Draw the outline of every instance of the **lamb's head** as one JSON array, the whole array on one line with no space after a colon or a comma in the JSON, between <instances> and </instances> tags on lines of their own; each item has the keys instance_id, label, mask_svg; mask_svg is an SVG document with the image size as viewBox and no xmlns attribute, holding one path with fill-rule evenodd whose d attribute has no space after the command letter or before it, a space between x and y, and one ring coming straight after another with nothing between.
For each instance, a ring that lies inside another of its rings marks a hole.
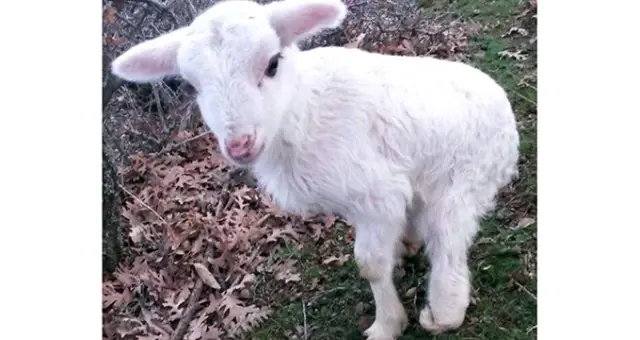
<instances>
[{"instance_id":1,"label":"lamb's head","mask_svg":"<svg viewBox=\"0 0 640 340\"><path fill-rule=\"evenodd\" d=\"M253 164L279 133L283 117L290 106L290 101L296 94L296 79L299 72L296 68L296 54L300 52L294 43L327 28L335 28L345 19L347 8L340 0L284 0L261 5L252 1L238 0L227 0L215 4L196 18L192 24L134 46L113 61L112 70L114 74L126 80L139 83L156 81L166 76L181 76L193 85L198 91L197 101L205 122L219 140L223 155L233 163L240 166Z\"/></svg>"}]
</instances>

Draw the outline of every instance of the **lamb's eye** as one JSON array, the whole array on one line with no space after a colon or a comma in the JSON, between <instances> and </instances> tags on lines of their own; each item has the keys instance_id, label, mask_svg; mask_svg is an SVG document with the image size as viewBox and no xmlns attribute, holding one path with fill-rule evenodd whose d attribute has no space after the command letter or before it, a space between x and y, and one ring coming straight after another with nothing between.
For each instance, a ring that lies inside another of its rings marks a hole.
<instances>
[{"instance_id":1,"label":"lamb's eye","mask_svg":"<svg viewBox=\"0 0 640 340\"><path fill-rule=\"evenodd\" d=\"M279 59L281 58L281 54L277 52L277 54L273 56L270 60L267 68L265 72L265 75L269 77L273 77L276 75L278 66Z\"/></svg>"}]
</instances>

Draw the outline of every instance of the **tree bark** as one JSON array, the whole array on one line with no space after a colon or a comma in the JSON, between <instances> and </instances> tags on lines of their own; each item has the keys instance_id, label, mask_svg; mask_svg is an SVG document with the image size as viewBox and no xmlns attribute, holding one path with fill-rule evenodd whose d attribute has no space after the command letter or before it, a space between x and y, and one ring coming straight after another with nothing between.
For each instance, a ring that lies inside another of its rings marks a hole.
<instances>
[{"instance_id":1,"label":"tree bark","mask_svg":"<svg viewBox=\"0 0 640 340\"><path fill-rule=\"evenodd\" d=\"M120 221L121 197L121 193L118 184L117 173L115 165L109 158L106 152L107 145L103 142L102 159L103 182L102 187L103 204L102 208L103 222L102 232L103 242L103 252L102 256L103 268L103 273L110 273L116 268L122 256L123 250L122 233Z\"/></svg>"}]
</instances>

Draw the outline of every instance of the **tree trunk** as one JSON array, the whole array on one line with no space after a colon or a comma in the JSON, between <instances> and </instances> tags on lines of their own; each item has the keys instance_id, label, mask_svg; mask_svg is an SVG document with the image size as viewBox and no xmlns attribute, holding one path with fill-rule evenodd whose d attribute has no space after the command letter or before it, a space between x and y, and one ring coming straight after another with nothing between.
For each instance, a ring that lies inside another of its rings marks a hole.
<instances>
[{"instance_id":1,"label":"tree trunk","mask_svg":"<svg viewBox=\"0 0 640 340\"><path fill-rule=\"evenodd\" d=\"M106 146L103 141L103 148L102 152L103 162L102 166L103 174L103 189L102 193L103 199L103 226L102 230L103 244L103 253L102 257L103 267L103 273L110 273L116 268L121 258L123 251L122 234L120 222L121 196L120 187L118 186L117 173L115 165L109 158L105 151Z\"/></svg>"}]
</instances>

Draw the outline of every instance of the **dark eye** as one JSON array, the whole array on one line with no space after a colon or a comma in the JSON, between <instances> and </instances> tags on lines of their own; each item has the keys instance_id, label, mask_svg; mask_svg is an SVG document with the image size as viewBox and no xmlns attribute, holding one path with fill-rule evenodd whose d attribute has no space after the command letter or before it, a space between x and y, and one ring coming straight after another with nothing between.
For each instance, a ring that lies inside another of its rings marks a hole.
<instances>
[{"instance_id":1,"label":"dark eye","mask_svg":"<svg viewBox=\"0 0 640 340\"><path fill-rule=\"evenodd\" d=\"M277 54L273 56L270 60L267 68L264 74L268 77L273 77L276 75L278 66L279 59L281 58L281 54L277 52Z\"/></svg>"}]
</instances>

